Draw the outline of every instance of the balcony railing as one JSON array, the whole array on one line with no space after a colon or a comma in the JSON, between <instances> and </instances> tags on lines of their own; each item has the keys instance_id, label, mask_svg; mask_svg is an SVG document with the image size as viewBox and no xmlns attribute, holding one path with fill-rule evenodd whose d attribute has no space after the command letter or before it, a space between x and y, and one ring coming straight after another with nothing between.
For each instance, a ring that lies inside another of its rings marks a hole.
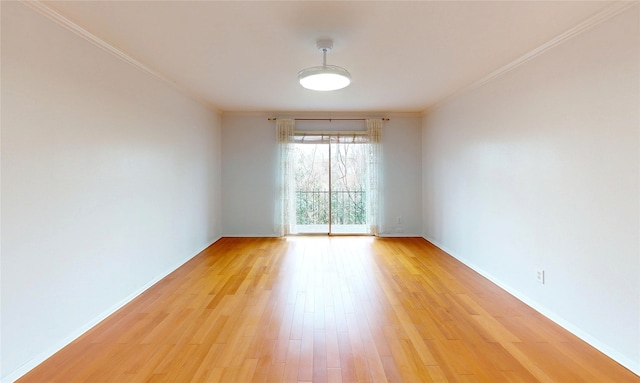
<instances>
[{"instance_id":1,"label":"balcony railing","mask_svg":"<svg viewBox=\"0 0 640 383\"><path fill-rule=\"evenodd\" d=\"M324 225L329 223L329 197L331 197L331 223L337 225L362 225L366 223L366 192L361 190L357 191L343 191L338 191L300 191L296 191L296 223L299 225Z\"/></svg>"}]
</instances>

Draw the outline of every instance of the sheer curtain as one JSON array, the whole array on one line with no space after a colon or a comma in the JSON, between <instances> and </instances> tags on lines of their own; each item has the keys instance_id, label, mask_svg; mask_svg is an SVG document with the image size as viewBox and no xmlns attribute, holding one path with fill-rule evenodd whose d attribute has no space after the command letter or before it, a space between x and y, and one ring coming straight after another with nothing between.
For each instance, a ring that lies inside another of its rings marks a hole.
<instances>
[{"instance_id":1,"label":"sheer curtain","mask_svg":"<svg viewBox=\"0 0 640 383\"><path fill-rule=\"evenodd\" d=\"M292 119L277 119L276 126L279 149L280 184L279 191L279 212L277 215L276 232L283 236L291 233L292 229L295 224L295 192L293 154L292 156L294 137L294 131L295 121Z\"/></svg>"},{"instance_id":2,"label":"sheer curtain","mask_svg":"<svg viewBox=\"0 0 640 383\"><path fill-rule=\"evenodd\" d=\"M367 177L368 181L367 200L367 223L369 234L377 236L379 233L380 187L379 183L380 177L381 136L382 124L382 119L367 119L366 123L369 142L368 147L368 152Z\"/></svg>"}]
</instances>

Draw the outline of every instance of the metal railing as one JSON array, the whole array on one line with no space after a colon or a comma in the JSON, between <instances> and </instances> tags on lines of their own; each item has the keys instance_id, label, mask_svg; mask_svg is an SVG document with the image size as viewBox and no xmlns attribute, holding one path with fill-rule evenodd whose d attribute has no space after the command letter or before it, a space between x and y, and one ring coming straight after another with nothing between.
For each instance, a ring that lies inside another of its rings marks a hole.
<instances>
[{"instance_id":1,"label":"metal railing","mask_svg":"<svg viewBox=\"0 0 640 383\"><path fill-rule=\"evenodd\" d=\"M331 224L342 225L366 224L366 192L361 190L355 191L319 191L302 191L298 190L296 193L296 223L299 225L321 225L329 223L329 199L331 196Z\"/></svg>"}]
</instances>

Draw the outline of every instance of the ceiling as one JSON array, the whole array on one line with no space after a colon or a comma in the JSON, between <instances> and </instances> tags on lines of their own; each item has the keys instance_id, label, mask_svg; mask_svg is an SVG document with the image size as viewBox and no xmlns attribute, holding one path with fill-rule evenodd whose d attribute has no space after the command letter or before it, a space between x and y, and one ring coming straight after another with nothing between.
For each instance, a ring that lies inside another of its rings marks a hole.
<instances>
[{"instance_id":1,"label":"ceiling","mask_svg":"<svg viewBox=\"0 0 640 383\"><path fill-rule=\"evenodd\" d=\"M415 2L393 1L282 1L73 1L69 2L46 2L45 5L174 82L182 89L221 111L314 112L417 112L422 111L550 40L605 8L610 2L588 1L419 1ZM314 46L318 38L333 38L335 48L328 54L327 63L344 67L352 73L353 81L348 88L332 92L316 92L304 89L297 82L297 71L307 67L321 65L323 56Z\"/></svg>"}]
</instances>

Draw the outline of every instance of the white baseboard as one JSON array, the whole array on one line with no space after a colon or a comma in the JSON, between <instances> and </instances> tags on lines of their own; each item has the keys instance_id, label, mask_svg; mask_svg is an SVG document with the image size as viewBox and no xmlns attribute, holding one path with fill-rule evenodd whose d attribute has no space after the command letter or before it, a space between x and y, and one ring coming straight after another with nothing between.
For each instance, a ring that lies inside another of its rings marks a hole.
<instances>
[{"instance_id":1,"label":"white baseboard","mask_svg":"<svg viewBox=\"0 0 640 383\"><path fill-rule=\"evenodd\" d=\"M20 367L1 379L0 383L12 383L14 382L46 360L89 330L127 304L151 287L203 251L217 241L222 237L217 238L197 252L189 257L181 261L153 279L122 300L100 314L56 344L47 350L41 353L24 364Z\"/></svg>"},{"instance_id":2,"label":"white baseboard","mask_svg":"<svg viewBox=\"0 0 640 383\"><path fill-rule=\"evenodd\" d=\"M223 237L232 238L276 238L281 237L280 235L271 233L272 234L224 234L220 237L225 238Z\"/></svg>"},{"instance_id":3,"label":"white baseboard","mask_svg":"<svg viewBox=\"0 0 640 383\"><path fill-rule=\"evenodd\" d=\"M618 352L565 319L535 300L516 290L476 265L435 241L424 235L422 237L449 255L455 258L505 291L571 333L609 357L635 374L640 376L640 361L636 361Z\"/></svg>"},{"instance_id":4,"label":"white baseboard","mask_svg":"<svg viewBox=\"0 0 640 383\"><path fill-rule=\"evenodd\" d=\"M382 238L421 238L424 237L420 234L399 233L398 233L380 233L378 236Z\"/></svg>"}]
</instances>

